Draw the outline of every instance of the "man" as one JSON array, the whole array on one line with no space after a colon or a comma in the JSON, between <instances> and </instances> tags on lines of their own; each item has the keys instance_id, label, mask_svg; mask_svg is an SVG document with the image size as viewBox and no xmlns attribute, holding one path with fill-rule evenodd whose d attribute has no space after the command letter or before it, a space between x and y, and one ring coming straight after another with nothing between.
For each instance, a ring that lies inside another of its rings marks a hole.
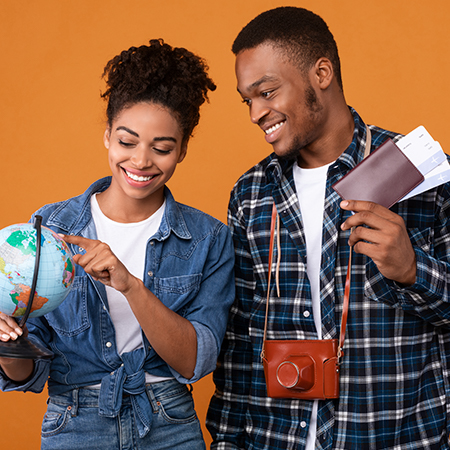
<instances>
[{"instance_id":1,"label":"man","mask_svg":"<svg viewBox=\"0 0 450 450\"><path fill-rule=\"evenodd\" d=\"M232 191L229 209L229 220L235 243L237 296L231 311L227 333L214 377L217 388L209 409L207 423L213 438L212 449L399 449L448 449L450 428L449 358L450 352L449 236L450 190L448 185L443 185L387 209L375 203L340 199L331 186L362 161L366 144L373 151L388 138L399 139L400 135L373 126L367 127L356 111L347 106L343 93L339 58L334 38L321 18L307 10L291 7L281 7L262 13L242 29L234 43L238 91L249 108L251 121L262 129L274 152L241 177ZM351 245L353 249L352 279L346 338L340 369L340 393L338 399L306 400L287 398L270 398L267 394L261 357L266 307L271 213L274 202L280 219L280 250L274 250L274 259L280 254L279 279L279 296L272 282L267 330L267 339L338 339L343 305L345 278Z\"/></svg>"}]
</instances>

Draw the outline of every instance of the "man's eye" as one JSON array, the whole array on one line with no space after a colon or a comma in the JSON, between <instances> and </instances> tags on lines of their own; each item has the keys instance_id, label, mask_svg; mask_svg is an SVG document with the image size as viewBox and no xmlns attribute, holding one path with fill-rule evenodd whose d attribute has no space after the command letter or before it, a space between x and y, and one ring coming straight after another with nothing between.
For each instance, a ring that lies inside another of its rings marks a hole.
<instances>
[{"instance_id":1,"label":"man's eye","mask_svg":"<svg viewBox=\"0 0 450 450\"><path fill-rule=\"evenodd\" d=\"M243 98L245 99L242 99L242 103L246 104L248 107L251 103L251 100L247 98Z\"/></svg>"},{"instance_id":2,"label":"man's eye","mask_svg":"<svg viewBox=\"0 0 450 450\"><path fill-rule=\"evenodd\" d=\"M264 98L268 98L272 92L273 91L264 91L266 92L262 92L261 95Z\"/></svg>"}]
</instances>

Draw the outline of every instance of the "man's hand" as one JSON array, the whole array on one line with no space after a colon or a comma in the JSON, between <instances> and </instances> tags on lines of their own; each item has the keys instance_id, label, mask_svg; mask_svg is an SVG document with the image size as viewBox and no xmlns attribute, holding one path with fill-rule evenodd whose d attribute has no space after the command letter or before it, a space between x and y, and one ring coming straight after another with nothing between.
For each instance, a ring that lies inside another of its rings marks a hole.
<instances>
[{"instance_id":1,"label":"man's hand","mask_svg":"<svg viewBox=\"0 0 450 450\"><path fill-rule=\"evenodd\" d=\"M86 273L90 274L94 279L99 281L106 285L114 288L125 295L128 290L135 284L136 279L113 253L108 245L98 240L94 240L79 236L62 235L63 239L67 242L85 249L86 253L84 255L78 254L74 255L74 262L82 267Z\"/></svg>"},{"instance_id":2,"label":"man's hand","mask_svg":"<svg viewBox=\"0 0 450 450\"><path fill-rule=\"evenodd\" d=\"M341 202L341 209L356 212L341 225L341 230L348 230L355 227L350 234L349 243L356 253L364 254L372 259L384 277L403 285L411 285L415 283L416 277L416 256L408 235L405 224L402 218L388 209L374 202L348 200Z\"/></svg>"}]
</instances>

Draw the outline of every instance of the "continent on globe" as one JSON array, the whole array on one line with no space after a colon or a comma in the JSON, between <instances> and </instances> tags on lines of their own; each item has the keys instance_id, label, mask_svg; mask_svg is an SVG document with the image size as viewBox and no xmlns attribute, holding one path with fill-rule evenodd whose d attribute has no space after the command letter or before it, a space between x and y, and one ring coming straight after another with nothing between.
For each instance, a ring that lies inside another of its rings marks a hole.
<instances>
[{"instance_id":1,"label":"continent on globe","mask_svg":"<svg viewBox=\"0 0 450 450\"><path fill-rule=\"evenodd\" d=\"M31 288L28 286L19 284L15 286L15 289L11 292L11 296L12 300L17 306L13 313L9 315L15 317L20 317L25 314L26 309L28 305ZM44 304L49 300L44 297L40 297L36 292L32 302L31 312L41 309Z\"/></svg>"},{"instance_id":2,"label":"continent on globe","mask_svg":"<svg viewBox=\"0 0 450 450\"><path fill-rule=\"evenodd\" d=\"M9 244L14 248L20 250L23 254L27 255L29 254L34 255L36 252L36 241L34 236L32 232L22 230L18 230L10 234L10 235L6 241Z\"/></svg>"}]
</instances>

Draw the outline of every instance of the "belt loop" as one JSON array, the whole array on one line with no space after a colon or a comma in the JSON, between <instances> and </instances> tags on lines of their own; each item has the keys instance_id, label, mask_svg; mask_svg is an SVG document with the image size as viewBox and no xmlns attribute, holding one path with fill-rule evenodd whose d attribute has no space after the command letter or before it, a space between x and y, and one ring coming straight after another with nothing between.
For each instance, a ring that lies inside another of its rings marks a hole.
<instances>
[{"instance_id":1,"label":"belt loop","mask_svg":"<svg viewBox=\"0 0 450 450\"><path fill-rule=\"evenodd\" d=\"M154 413L157 413L159 409L160 402L158 401L157 400L153 391L151 383L147 383L149 384L146 384L146 390L149 401L152 407Z\"/></svg>"},{"instance_id":2,"label":"belt loop","mask_svg":"<svg viewBox=\"0 0 450 450\"><path fill-rule=\"evenodd\" d=\"M72 417L76 417L77 415L79 403L79 388L77 388L72 390L72 400L71 413Z\"/></svg>"}]
</instances>

